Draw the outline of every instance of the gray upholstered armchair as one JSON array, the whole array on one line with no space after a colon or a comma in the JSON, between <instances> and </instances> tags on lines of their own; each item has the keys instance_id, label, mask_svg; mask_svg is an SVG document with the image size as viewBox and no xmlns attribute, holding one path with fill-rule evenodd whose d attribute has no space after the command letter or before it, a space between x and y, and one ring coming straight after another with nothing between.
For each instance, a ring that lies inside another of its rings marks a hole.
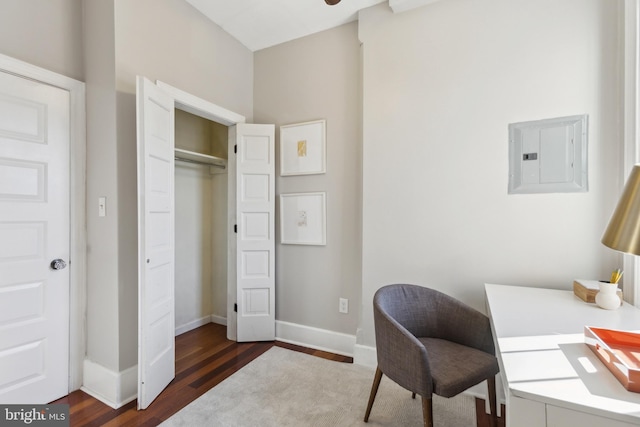
<instances>
[{"instance_id":1,"label":"gray upholstered armchair","mask_svg":"<svg viewBox=\"0 0 640 427\"><path fill-rule=\"evenodd\" d=\"M452 397L487 379L491 412L491 425L496 426L496 406L495 375L499 372L489 320L486 316L452 297L438 291L420 286L404 284L383 286L375 294L373 303L378 365L376 371L364 420L368 421L378 388L383 374L404 388L422 397L424 427L433 426L432 409L432 393L446 397Z\"/></svg>"}]
</instances>

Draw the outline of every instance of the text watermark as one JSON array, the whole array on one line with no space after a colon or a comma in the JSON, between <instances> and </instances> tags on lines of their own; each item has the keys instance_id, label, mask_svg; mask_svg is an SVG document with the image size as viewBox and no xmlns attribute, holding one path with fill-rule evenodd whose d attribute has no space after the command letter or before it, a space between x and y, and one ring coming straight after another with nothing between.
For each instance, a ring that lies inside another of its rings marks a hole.
<instances>
[{"instance_id":1,"label":"text watermark","mask_svg":"<svg viewBox=\"0 0 640 427\"><path fill-rule=\"evenodd\" d=\"M0 405L0 427L36 426L41 427L70 427L69 410L69 404L29 405L19 405Z\"/></svg>"}]
</instances>

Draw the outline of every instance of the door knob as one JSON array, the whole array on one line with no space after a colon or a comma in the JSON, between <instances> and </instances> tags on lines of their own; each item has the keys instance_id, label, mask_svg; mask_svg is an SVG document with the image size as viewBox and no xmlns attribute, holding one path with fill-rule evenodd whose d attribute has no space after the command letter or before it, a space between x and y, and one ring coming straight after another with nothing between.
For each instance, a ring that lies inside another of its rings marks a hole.
<instances>
[{"instance_id":1,"label":"door knob","mask_svg":"<svg viewBox=\"0 0 640 427\"><path fill-rule=\"evenodd\" d=\"M51 260L50 267L54 270L60 270L65 268L66 267L66 263L61 259L56 259L52 261Z\"/></svg>"}]
</instances>

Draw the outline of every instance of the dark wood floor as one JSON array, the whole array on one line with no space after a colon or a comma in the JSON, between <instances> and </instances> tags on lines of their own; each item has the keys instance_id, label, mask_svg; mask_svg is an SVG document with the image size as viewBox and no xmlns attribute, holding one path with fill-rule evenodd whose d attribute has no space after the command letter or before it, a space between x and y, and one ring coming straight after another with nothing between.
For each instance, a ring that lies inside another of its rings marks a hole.
<instances>
[{"instance_id":1,"label":"dark wood floor","mask_svg":"<svg viewBox=\"0 0 640 427\"><path fill-rule=\"evenodd\" d=\"M477 427L491 427L491 421L489 416L485 410L485 400L477 398L475 399L476 407L476 411ZM506 418L504 416L497 418L497 427L506 427ZM505 405L501 405L501 410L499 414L505 414Z\"/></svg>"},{"instance_id":2,"label":"dark wood floor","mask_svg":"<svg viewBox=\"0 0 640 427\"><path fill-rule=\"evenodd\" d=\"M176 377L154 402L145 411L136 411L136 400L116 410L81 391L76 391L52 403L66 403L70 405L71 427L90 426L155 426L167 419L194 400L274 346L278 346L332 360L349 363L353 362L353 358L278 342L238 343L226 339L226 327L211 323L176 337ZM484 415L484 401L477 399L476 409L478 413L478 427L490 426ZM503 421L499 426L505 426Z\"/></svg>"}]
</instances>

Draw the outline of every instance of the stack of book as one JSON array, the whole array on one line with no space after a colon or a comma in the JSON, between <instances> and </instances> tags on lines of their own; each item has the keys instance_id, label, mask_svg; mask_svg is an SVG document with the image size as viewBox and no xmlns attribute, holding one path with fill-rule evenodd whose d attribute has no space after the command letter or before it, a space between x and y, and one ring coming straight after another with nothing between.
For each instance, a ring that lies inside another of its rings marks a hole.
<instances>
[{"instance_id":1,"label":"stack of book","mask_svg":"<svg viewBox=\"0 0 640 427\"><path fill-rule=\"evenodd\" d=\"M590 303L595 303L595 296L599 291L599 285L600 281L594 280L584 280L580 279L573 282L573 290L574 294L584 301ZM622 302L623 296L622 291L618 288L617 293Z\"/></svg>"}]
</instances>

